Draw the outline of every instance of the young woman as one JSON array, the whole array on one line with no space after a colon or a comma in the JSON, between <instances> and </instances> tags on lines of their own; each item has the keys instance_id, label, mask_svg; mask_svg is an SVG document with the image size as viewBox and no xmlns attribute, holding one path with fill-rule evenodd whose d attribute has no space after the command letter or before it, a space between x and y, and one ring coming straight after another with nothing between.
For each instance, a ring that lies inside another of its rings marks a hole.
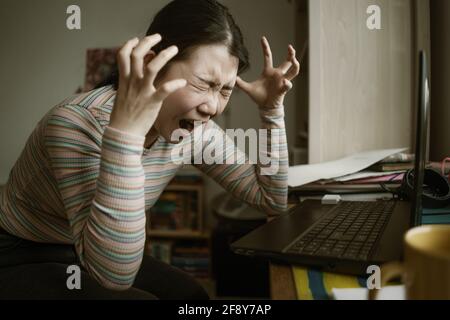
<instances>
[{"instance_id":1,"label":"young woman","mask_svg":"<svg viewBox=\"0 0 450 320\"><path fill-rule=\"evenodd\" d=\"M278 162L277 170L271 174L262 174L263 165L244 163L196 163L196 167L211 177L238 198L268 213L284 212L287 202L287 150L284 122L283 100L300 68L292 46L288 46L288 57L281 66L274 68L268 40L262 37L264 69L260 78L250 84L237 76L248 67L248 54L240 31L226 7L213 0L175 0L162 9L153 20L145 38L129 40L118 52L118 71L111 84L67 99L49 111L38 124L11 172L0 203L0 298L55 298L186 299L207 299L208 295L194 279L177 269L144 255L146 215L182 164L172 161L172 151L177 145L195 143L193 121L201 122L200 127L224 133L211 119L223 113L235 85L247 93L259 108L262 129L273 129L268 139L268 150L279 150L270 155ZM74 264L81 266L81 289L68 290L68 266ZM182 140L173 139L173 132L182 130ZM246 156L233 149L231 156L240 159Z\"/></svg>"}]
</instances>

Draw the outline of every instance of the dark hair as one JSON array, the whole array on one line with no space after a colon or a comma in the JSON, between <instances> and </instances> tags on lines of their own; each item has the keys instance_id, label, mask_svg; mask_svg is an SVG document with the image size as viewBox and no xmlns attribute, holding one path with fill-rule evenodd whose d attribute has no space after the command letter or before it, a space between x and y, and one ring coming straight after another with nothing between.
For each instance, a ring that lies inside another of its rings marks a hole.
<instances>
[{"instance_id":1,"label":"dark hair","mask_svg":"<svg viewBox=\"0 0 450 320\"><path fill-rule=\"evenodd\" d=\"M230 54L239 59L238 74L240 74L249 67L249 55L244 43L242 34L239 28L236 24L227 7L215 0L174 0L167 5L157 13L146 34L146 36L158 33L162 36L162 41L152 49L156 54L172 45L176 45L180 51L171 61L183 60L189 56L191 49L201 45L216 44L223 44L227 46ZM117 91L118 85L118 70L116 66L107 80L96 87L99 87L112 84Z\"/></svg>"}]
</instances>

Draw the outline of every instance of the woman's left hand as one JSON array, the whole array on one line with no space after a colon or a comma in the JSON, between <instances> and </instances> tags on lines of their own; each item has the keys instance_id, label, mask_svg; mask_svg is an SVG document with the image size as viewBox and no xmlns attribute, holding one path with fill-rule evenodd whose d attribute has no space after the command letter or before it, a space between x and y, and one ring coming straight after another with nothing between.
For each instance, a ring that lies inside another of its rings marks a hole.
<instances>
[{"instance_id":1,"label":"woman's left hand","mask_svg":"<svg viewBox=\"0 0 450 320\"><path fill-rule=\"evenodd\" d=\"M288 48L288 58L278 67L274 69L272 54L268 40L263 36L261 42L264 55L264 69L260 78L255 81L250 83L243 80L239 77L237 77L237 83L238 87L248 94L253 101L262 109L268 109L281 107L283 104L285 95L293 86L291 81L300 73L300 64L296 58L296 51L290 44Z\"/></svg>"}]
</instances>

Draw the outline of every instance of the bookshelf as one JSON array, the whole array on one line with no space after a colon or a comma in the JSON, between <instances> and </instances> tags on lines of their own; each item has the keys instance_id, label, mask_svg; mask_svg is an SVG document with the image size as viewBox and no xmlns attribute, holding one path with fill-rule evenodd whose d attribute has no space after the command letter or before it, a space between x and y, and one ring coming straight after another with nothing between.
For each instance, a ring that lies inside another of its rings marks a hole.
<instances>
[{"instance_id":1,"label":"bookshelf","mask_svg":"<svg viewBox=\"0 0 450 320\"><path fill-rule=\"evenodd\" d=\"M145 253L182 270L199 279L209 279L211 274L211 255L210 232L205 229L203 203L204 199L204 183L200 173L194 168L189 167L180 171L165 189L156 203L147 213L147 237Z\"/></svg>"},{"instance_id":2,"label":"bookshelf","mask_svg":"<svg viewBox=\"0 0 450 320\"><path fill-rule=\"evenodd\" d=\"M162 230L151 230L150 228L149 232L151 232L148 236L149 238L158 239L162 238L181 239L208 239L210 235L209 234L209 233L199 231L183 230L168 231Z\"/></svg>"}]
</instances>

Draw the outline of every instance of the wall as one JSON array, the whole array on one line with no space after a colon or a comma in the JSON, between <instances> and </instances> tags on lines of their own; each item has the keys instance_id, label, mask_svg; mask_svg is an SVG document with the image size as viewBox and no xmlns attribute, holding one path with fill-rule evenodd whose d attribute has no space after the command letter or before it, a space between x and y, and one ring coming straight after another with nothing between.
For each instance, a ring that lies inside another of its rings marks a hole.
<instances>
[{"instance_id":1,"label":"wall","mask_svg":"<svg viewBox=\"0 0 450 320\"><path fill-rule=\"evenodd\" d=\"M296 102L298 106L296 114L297 130L294 145L290 143L290 165L298 165L308 163L308 139L309 105L308 94L309 96L309 73L308 69L309 61L309 53L308 46L309 32L308 28L309 24L308 13L308 0L296 0L296 45L301 51L299 54L299 59L302 59L301 64L301 72L296 84Z\"/></svg>"},{"instance_id":2,"label":"wall","mask_svg":"<svg viewBox=\"0 0 450 320\"><path fill-rule=\"evenodd\" d=\"M1 0L0 5L0 38L2 42L2 49L0 53L0 97L2 104L0 108L0 185L6 182L10 171L35 125L48 110L83 84L85 67L85 52L87 48L119 46L132 37L144 35L154 14L169 1L165 0L135 0L131 1L89 0L68 1L64 0ZM294 42L294 4L286 0L281 1L265 0L223 0L224 4L228 5L243 32L250 53L252 68L242 77L247 80L255 79L261 74L263 64L260 37L265 34L271 43L275 62L280 63L287 56L287 45ZM232 128L258 128L260 123L257 108L242 92L236 92L233 96L225 116L218 120L219 124ZM72 4L80 5L82 30L78 31L69 31L66 27L66 8ZM295 93L291 93L286 100L286 118L290 140L295 128ZM207 206L211 198L222 190L214 182L207 180Z\"/></svg>"},{"instance_id":3,"label":"wall","mask_svg":"<svg viewBox=\"0 0 450 320\"><path fill-rule=\"evenodd\" d=\"M83 84L85 68L85 52L88 47L116 47L135 35L144 35L148 23L155 11L163 6L167 1L157 0L134 0L134 6L125 1L111 1L101 0L91 1L81 0L77 1L31 0L3 0L0 5L0 39L2 39L2 49L0 55L0 98L2 102L0 109L0 149L2 153L0 159L0 184L7 182L9 172L20 153L29 135L44 113L64 98L74 93L79 86ZM69 31L66 27L66 7L76 3L81 7L81 17L82 31Z\"/></svg>"},{"instance_id":4,"label":"wall","mask_svg":"<svg viewBox=\"0 0 450 320\"><path fill-rule=\"evenodd\" d=\"M411 119L412 94L411 67L412 63L411 0L313 0L309 2L310 56L309 74L310 96L310 120L309 159L311 163L335 159L361 151L382 148L411 147ZM366 10L372 3L381 7L382 30L370 31L366 25L367 15Z\"/></svg>"},{"instance_id":5,"label":"wall","mask_svg":"<svg viewBox=\"0 0 450 320\"><path fill-rule=\"evenodd\" d=\"M440 161L450 156L450 89L449 91L450 82L450 1L446 0L433 0L430 2L431 8L431 52L432 62L431 107L431 130L430 159L436 161Z\"/></svg>"}]
</instances>

